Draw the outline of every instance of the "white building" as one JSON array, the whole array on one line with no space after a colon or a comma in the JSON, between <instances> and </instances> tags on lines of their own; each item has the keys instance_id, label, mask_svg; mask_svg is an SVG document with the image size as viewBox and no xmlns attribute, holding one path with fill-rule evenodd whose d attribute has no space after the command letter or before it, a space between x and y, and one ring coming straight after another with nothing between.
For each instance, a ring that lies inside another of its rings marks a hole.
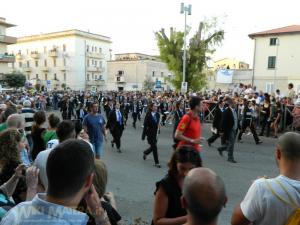
<instances>
[{"instance_id":1,"label":"white building","mask_svg":"<svg viewBox=\"0 0 300 225\"><path fill-rule=\"evenodd\" d=\"M115 60L108 61L108 69L107 90L126 90L124 91L143 90L145 81L152 82L153 84L153 89L168 90L173 88L169 81L173 75L168 69L166 64L160 61L157 57L144 54L136 53L126 53L122 54L115 54Z\"/></svg>"},{"instance_id":2,"label":"white building","mask_svg":"<svg viewBox=\"0 0 300 225\"><path fill-rule=\"evenodd\" d=\"M28 81L33 84L40 83L42 88L55 89L61 89L64 83L68 87L74 90L100 90L104 88L106 77L107 79L107 62L110 58L110 54L111 38L100 35L74 29L58 32L29 36L18 38L16 44L9 46L9 52L15 54L16 58L16 62L12 65L12 69L19 71L25 74Z\"/></svg>"},{"instance_id":3,"label":"white building","mask_svg":"<svg viewBox=\"0 0 300 225\"><path fill-rule=\"evenodd\" d=\"M257 88L259 90L263 90L270 93L275 91L276 89L280 89L282 93L286 93L287 89L288 83L293 83L296 90L300 91L300 24L261 32L251 34L248 36L255 41L255 45L253 67L253 83Z\"/></svg>"},{"instance_id":4,"label":"white building","mask_svg":"<svg viewBox=\"0 0 300 225\"><path fill-rule=\"evenodd\" d=\"M7 46L11 44L15 44L16 42L16 38L12 37L6 35L6 28L14 27L16 25L11 24L6 22L5 18L0 17L0 74L5 74L9 72L9 70L8 63L12 63L15 61L15 57L13 55L9 55L7 50Z\"/></svg>"}]
</instances>

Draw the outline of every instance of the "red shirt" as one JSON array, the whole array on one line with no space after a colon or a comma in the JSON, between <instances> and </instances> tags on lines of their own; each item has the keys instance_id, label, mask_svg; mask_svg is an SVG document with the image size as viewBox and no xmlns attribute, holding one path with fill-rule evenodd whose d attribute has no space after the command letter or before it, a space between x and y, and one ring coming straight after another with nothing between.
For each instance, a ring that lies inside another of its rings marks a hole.
<instances>
[{"instance_id":1,"label":"red shirt","mask_svg":"<svg viewBox=\"0 0 300 225\"><path fill-rule=\"evenodd\" d=\"M183 116L178 125L177 130L183 133L184 136L193 139L197 139L201 137L202 131L200 120L199 116L198 116L195 118L193 117L191 112L189 112L187 116L187 114ZM178 144L178 146L185 145L191 145L196 148L198 152L201 150L199 144L195 144L189 143L182 141L181 140Z\"/></svg>"}]
</instances>

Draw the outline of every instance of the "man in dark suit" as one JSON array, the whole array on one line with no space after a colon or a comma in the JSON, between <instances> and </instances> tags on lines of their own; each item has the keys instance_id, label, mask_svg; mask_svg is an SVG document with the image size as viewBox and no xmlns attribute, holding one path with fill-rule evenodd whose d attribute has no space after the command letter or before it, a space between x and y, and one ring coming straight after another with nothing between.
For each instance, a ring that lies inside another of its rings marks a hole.
<instances>
[{"instance_id":1,"label":"man in dark suit","mask_svg":"<svg viewBox=\"0 0 300 225\"><path fill-rule=\"evenodd\" d=\"M142 140L146 140L145 139L147 135L147 140L150 146L143 154L143 159L146 160L148 154L149 155L152 151L154 159L155 163L155 167L159 168L161 167L159 163L157 147L157 138L158 130L160 126L160 116L158 112L157 111L157 106L152 103L149 105L149 109L145 117L144 124L144 126L142 136Z\"/></svg>"},{"instance_id":2,"label":"man in dark suit","mask_svg":"<svg viewBox=\"0 0 300 225\"><path fill-rule=\"evenodd\" d=\"M136 99L135 99L131 105L132 116L133 120L133 126L136 130L136 122L141 112L141 108L139 103L138 103Z\"/></svg>"},{"instance_id":3,"label":"man in dark suit","mask_svg":"<svg viewBox=\"0 0 300 225\"><path fill-rule=\"evenodd\" d=\"M167 118L167 114L166 114L168 110L168 104L166 100L166 96L161 103L160 106L160 110L162 117L162 125L165 126L166 118Z\"/></svg>"},{"instance_id":4,"label":"man in dark suit","mask_svg":"<svg viewBox=\"0 0 300 225\"><path fill-rule=\"evenodd\" d=\"M222 157L223 151L227 151L228 153L228 162L234 163L238 163L234 160L234 158L233 154L235 141L238 127L238 116L236 110L234 106L234 102L231 98L227 97L225 101L228 106L224 111L223 114L221 122L220 131L220 135L223 136L224 140L226 144L218 149L219 153Z\"/></svg>"},{"instance_id":5,"label":"man in dark suit","mask_svg":"<svg viewBox=\"0 0 300 225\"><path fill-rule=\"evenodd\" d=\"M121 144L121 138L123 133L124 127L124 115L122 111L120 109L120 104L118 101L115 105L115 109L112 110L109 115L106 127L106 129L109 129L113 137L113 141L111 143L113 148L115 143L119 153L121 153L121 148L120 150Z\"/></svg>"},{"instance_id":6,"label":"man in dark suit","mask_svg":"<svg viewBox=\"0 0 300 225\"><path fill-rule=\"evenodd\" d=\"M215 131L216 132L213 132L212 136L208 139L207 140L208 145L211 146L212 143L219 137L220 137L220 128L224 106L223 98L221 98L218 103L218 105L217 105L214 113L214 117L212 126ZM221 143L223 144L223 139L221 139Z\"/></svg>"}]
</instances>

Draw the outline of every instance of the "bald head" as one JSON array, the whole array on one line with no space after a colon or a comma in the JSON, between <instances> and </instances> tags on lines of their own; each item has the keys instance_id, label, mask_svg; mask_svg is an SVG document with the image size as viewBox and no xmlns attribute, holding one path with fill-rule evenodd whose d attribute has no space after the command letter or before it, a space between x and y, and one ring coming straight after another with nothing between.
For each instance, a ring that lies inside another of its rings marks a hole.
<instances>
[{"instance_id":1,"label":"bald head","mask_svg":"<svg viewBox=\"0 0 300 225\"><path fill-rule=\"evenodd\" d=\"M221 178L215 173L211 170L207 168L197 168L190 171L185 179L183 189L183 196L187 210L194 220L198 221L204 224L208 224L213 222L217 220L217 217L226 202L226 195L225 186Z\"/></svg>"},{"instance_id":2,"label":"bald head","mask_svg":"<svg viewBox=\"0 0 300 225\"><path fill-rule=\"evenodd\" d=\"M279 137L278 146L279 149L282 153L284 158L290 160L300 160L300 134L293 132L288 132Z\"/></svg>"},{"instance_id":3,"label":"bald head","mask_svg":"<svg viewBox=\"0 0 300 225\"><path fill-rule=\"evenodd\" d=\"M19 114L14 114L10 115L7 119L6 123L8 128L15 128L17 129L24 128L25 124L25 120L24 117Z\"/></svg>"}]
</instances>

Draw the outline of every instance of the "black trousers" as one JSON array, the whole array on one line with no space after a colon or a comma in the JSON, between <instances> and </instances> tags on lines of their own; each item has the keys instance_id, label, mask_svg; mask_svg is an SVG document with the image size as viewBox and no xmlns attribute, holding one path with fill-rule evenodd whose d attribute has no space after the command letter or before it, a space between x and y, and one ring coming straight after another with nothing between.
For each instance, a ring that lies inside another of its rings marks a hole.
<instances>
[{"instance_id":1,"label":"black trousers","mask_svg":"<svg viewBox=\"0 0 300 225\"><path fill-rule=\"evenodd\" d=\"M162 113L162 123L164 126L167 118L167 115L164 113Z\"/></svg>"},{"instance_id":2,"label":"black trousers","mask_svg":"<svg viewBox=\"0 0 300 225\"><path fill-rule=\"evenodd\" d=\"M123 133L123 129L119 128L116 128L112 130L111 133L113 137L113 143L115 143L118 150L119 148L120 150L121 144L121 138Z\"/></svg>"},{"instance_id":3,"label":"black trousers","mask_svg":"<svg viewBox=\"0 0 300 225\"><path fill-rule=\"evenodd\" d=\"M246 128L249 127L255 141L257 144L259 141L259 140L256 130L254 126L254 124L249 121L250 122L245 122L243 123L240 131L238 136L238 140L241 140L243 133L245 133Z\"/></svg>"},{"instance_id":4,"label":"black trousers","mask_svg":"<svg viewBox=\"0 0 300 225\"><path fill-rule=\"evenodd\" d=\"M133 126L136 127L136 124L139 113L132 113L133 121Z\"/></svg>"},{"instance_id":5,"label":"black trousers","mask_svg":"<svg viewBox=\"0 0 300 225\"><path fill-rule=\"evenodd\" d=\"M267 131L266 136L268 137L270 134L270 127L271 123L272 122L268 121L268 117L264 117L262 122L262 126L261 130L260 135L264 135L264 132L267 127Z\"/></svg>"},{"instance_id":6,"label":"black trousers","mask_svg":"<svg viewBox=\"0 0 300 225\"><path fill-rule=\"evenodd\" d=\"M157 142L156 138L152 139L148 138L147 140L150 146L151 147L144 151L145 156L146 155L148 155L152 152L153 153L153 157L155 162L155 164L159 164L158 153L157 146Z\"/></svg>"},{"instance_id":7,"label":"black trousers","mask_svg":"<svg viewBox=\"0 0 300 225\"><path fill-rule=\"evenodd\" d=\"M207 143L208 142L211 144L220 137L219 130L217 133L213 133L211 137L207 139ZM223 137L221 137L221 145L224 145L225 142Z\"/></svg>"}]
</instances>

